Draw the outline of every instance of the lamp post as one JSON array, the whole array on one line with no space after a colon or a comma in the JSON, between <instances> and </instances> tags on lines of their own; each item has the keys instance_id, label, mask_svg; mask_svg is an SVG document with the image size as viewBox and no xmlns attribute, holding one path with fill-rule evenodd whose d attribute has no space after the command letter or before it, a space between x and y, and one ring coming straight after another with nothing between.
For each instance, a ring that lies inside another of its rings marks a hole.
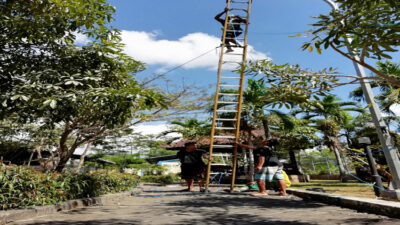
<instances>
[{"instance_id":1,"label":"lamp post","mask_svg":"<svg viewBox=\"0 0 400 225\"><path fill-rule=\"evenodd\" d=\"M371 172L371 174L375 181L374 189L375 193L376 196L379 197L381 196L380 189L382 189L382 181L380 175L378 174L375 161L373 157L370 149L368 145L372 143L368 137L360 137L359 139L358 137L358 142L363 145L364 149L367 159Z\"/></svg>"},{"instance_id":2,"label":"lamp post","mask_svg":"<svg viewBox=\"0 0 400 225\"><path fill-rule=\"evenodd\" d=\"M360 79L360 83L367 103L370 106L369 109L378 134L378 137L383 148L383 151L391 173L393 177L393 187L397 194L398 198L400 198L400 163L399 159L397 155L397 149L393 146L392 142L387 125L383 120L381 113L374 99L374 96L369 81L365 79ZM365 71L362 66L353 61L356 72L359 77L366 77ZM331 6L333 10L339 10L338 6L334 0L323 0ZM353 57L357 60L359 60L359 56L355 53L348 47L349 52L352 53ZM352 39L349 37L347 37L347 42L351 44Z\"/></svg>"}]
</instances>

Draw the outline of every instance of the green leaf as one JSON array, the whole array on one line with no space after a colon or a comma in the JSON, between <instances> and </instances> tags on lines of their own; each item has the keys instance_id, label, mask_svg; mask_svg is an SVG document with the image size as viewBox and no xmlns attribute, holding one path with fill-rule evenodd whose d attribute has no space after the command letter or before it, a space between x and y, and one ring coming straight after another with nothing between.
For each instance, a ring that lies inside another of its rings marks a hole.
<instances>
[{"instance_id":1,"label":"green leaf","mask_svg":"<svg viewBox=\"0 0 400 225\"><path fill-rule=\"evenodd\" d=\"M50 103L50 107L54 109L55 109L57 105L57 101L55 100L51 100Z\"/></svg>"},{"instance_id":2,"label":"green leaf","mask_svg":"<svg viewBox=\"0 0 400 225\"><path fill-rule=\"evenodd\" d=\"M29 99L29 97L22 95L21 94L21 98L25 101L28 101Z\"/></svg>"},{"instance_id":3,"label":"green leaf","mask_svg":"<svg viewBox=\"0 0 400 225\"><path fill-rule=\"evenodd\" d=\"M21 97L19 96L21 95L15 95L11 97L12 102L13 101Z\"/></svg>"}]
</instances>

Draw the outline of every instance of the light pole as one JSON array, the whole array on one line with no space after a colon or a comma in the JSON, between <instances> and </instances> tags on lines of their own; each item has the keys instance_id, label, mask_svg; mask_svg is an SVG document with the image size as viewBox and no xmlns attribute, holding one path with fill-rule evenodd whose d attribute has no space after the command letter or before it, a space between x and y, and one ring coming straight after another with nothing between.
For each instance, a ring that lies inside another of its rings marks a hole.
<instances>
[{"instance_id":1,"label":"light pole","mask_svg":"<svg viewBox=\"0 0 400 225\"><path fill-rule=\"evenodd\" d=\"M393 177L393 186L397 194L398 198L400 198L400 163L399 159L397 155L397 149L393 146L389 131L386 124L383 120L381 113L375 101L371 86L367 79L360 79L360 83L367 103L370 106L369 109L378 134L378 137L383 148L383 151L391 173ZM356 72L359 77L366 77L365 71L362 66L353 61ZM323 0L326 2L335 10L339 10L338 6L334 0ZM356 60L359 60L359 56L348 47L348 50L353 56ZM353 42L351 38L347 37L346 40L349 43Z\"/></svg>"},{"instance_id":2,"label":"light pole","mask_svg":"<svg viewBox=\"0 0 400 225\"><path fill-rule=\"evenodd\" d=\"M380 175L378 173L376 166L375 160L370 149L368 145L372 143L368 137L360 137L359 139L358 137L358 142L363 146L368 163L368 164L370 168L371 175L374 179L375 183L374 187L374 191L376 196L379 197L381 196L382 182Z\"/></svg>"}]
</instances>

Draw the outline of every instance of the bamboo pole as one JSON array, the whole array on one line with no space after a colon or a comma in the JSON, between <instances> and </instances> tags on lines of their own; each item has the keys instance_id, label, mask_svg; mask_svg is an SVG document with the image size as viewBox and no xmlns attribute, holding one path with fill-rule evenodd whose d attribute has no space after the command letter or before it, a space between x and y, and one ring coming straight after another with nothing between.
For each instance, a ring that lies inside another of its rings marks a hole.
<instances>
[{"instance_id":1,"label":"bamboo pole","mask_svg":"<svg viewBox=\"0 0 400 225\"><path fill-rule=\"evenodd\" d=\"M232 192L234 188L236 175L237 159L237 152L238 146L236 143L239 143L240 121L242 104L244 79L246 65L247 55L247 44L248 30L252 0L249 0L248 5L246 23L246 25L244 37L244 45L243 52L242 65L240 77L239 98L239 100L237 106L237 114L236 127L235 142L233 153L232 174L230 190Z\"/></svg>"},{"instance_id":2,"label":"bamboo pole","mask_svg":"<svg viewBox=\"0 0 400 225\"><path fill-rule=\"evenodd\" d=\"M216 90L214 102L213 118L212 123L212 127L210 139L209 152L209 157L212 158L213 150L213 146L215 131L215 127L217 115L218 104L219 94L221 75L223 59L226 36L226 32L228 23L227 15L225 15L224 32L223 32L221 48L220 49L220 54L218 68L218 73ZM206 181L205 189L208 190L210 178L211 166L211 160L208 160L207 168ZM227 0L227 7L229 10L231 0Z\"/></svg>"}]
</instances>

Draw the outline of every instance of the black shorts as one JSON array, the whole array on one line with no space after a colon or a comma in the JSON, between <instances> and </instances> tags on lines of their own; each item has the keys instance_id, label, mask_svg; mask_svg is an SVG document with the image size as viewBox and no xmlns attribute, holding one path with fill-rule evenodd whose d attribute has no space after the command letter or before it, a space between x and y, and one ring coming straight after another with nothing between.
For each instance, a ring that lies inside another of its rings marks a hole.
<instances>
[{"instance_id":1,"label":"black shorts","mask_svg":"<svg viewBox=\"0 0 400 225\"><path fill-rule=\"evenodd\" d=\"M229 38L234 38L242 34L242 31L228 31L230 32L226 32L226 37Z\"/></svg>"},{"instance_id":2,"label":"black shorts","mask_svg":"<svg viewBox=\"0 0 400 225\"><path fill-rule=\"evenodd\" d=\"M198 165L186 164L182 164L181 167L181 175L182 179L204 179L205 177L206 169L205 165Z\"/></svg>"}]
</instances>

